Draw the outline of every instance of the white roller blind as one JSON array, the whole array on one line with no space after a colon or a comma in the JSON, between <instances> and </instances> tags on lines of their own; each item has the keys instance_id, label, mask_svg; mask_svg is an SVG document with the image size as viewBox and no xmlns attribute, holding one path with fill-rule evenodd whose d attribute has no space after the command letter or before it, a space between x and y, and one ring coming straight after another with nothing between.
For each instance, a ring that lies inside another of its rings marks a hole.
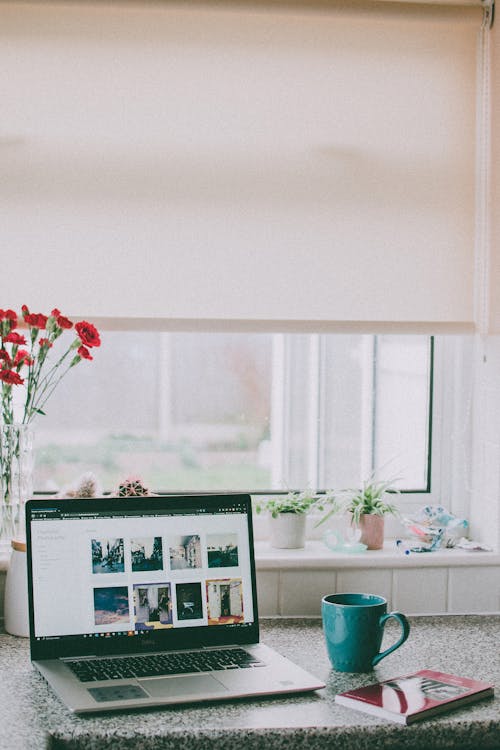
<instances>
[{"instance_id":1,"label":"white roller blind","mask_svg":"<svg viewBox=\"0 0 500 750\"><path fill-rule=\"evenodd\" d=\"M40 310L57 306L70 314L121 319L151 319L161 326L368 328L386 323L400 328L465 329L473 324L476 49L481 9L378 5L352 8L214 4L27 4L0 4L0 172L0 239L9 272L0 274L1 306L19 306L21 300Z\"/></svg>"}]
</instances>

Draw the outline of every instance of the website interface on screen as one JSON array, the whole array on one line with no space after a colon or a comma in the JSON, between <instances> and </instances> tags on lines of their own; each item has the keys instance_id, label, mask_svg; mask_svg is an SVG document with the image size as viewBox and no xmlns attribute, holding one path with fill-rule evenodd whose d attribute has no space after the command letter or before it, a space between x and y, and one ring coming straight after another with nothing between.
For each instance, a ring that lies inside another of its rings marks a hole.
<instances>
[{"instance_id":1,"label":"website interface on screen","mask_svg":"<svg viewBox=\"0 0 500 750\"><path fill-rule=\"evenodd\" d=\"M52 518L50 511L33 511L31 526L33 578L34 636L39 639L68 635L142 635L148 631L203 626L239 626L252 623L254 619L247 515L236 507L214 512L192 511L141 515L139 511L104 514L63 513Z\"/></svg>"}]
</instances>

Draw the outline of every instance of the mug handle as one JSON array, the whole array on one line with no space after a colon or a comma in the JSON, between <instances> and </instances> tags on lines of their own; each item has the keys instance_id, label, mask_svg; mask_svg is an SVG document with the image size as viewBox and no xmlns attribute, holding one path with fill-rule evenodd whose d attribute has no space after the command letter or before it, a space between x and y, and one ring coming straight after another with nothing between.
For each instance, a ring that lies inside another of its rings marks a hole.
<instances>
[{"instance_id":1,"label":"mug handle","mask_svg":"<svg viewBox=\"0 0 500 750\"><path fill-rule=\"evenodd\" d=\"M392 612L381 616L379 622L380 626L384 629L386 621L390 618L394 618L400 623L402 631L401 635L398 641L383 652L381 652L374 657L372 661L372 666L376 666L382 659L394 651L406 641L409 635L410 630L410 626L408 621L404 614L397 612Z\"/></svg>"}]
</instances>

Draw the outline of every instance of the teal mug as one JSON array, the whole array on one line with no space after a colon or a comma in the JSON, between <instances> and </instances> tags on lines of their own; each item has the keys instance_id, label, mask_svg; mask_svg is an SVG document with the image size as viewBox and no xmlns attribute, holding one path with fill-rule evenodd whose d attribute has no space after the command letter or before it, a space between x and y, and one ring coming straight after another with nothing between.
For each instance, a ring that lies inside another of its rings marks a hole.
<instances>
[{"instance_id":1,"label":"teal mug","mask_svg":"<svg viewBox=\"0 0 500 750\"><path fill-rule=\"evenodd\" d=\"M323 627L329 658L334 670L341 672L367 672L406 641L411 630L405 615L398 612L387 613L387 599L377 595L357 593L341 593L322 597L322 613ZM399 640L384 651L380 651L385 623L391 618L397 620L402 628Z\"/></svg>"}]
</instances>

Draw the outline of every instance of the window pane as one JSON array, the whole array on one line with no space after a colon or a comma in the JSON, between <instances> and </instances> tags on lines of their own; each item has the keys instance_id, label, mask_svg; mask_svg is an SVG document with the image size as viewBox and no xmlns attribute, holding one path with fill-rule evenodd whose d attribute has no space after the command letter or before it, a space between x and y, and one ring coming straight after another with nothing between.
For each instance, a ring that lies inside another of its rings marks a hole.
<instances>
[{"instance_id":1,"label":"window pane","mask_svg":"<svg viewBox=\"0 0 500 750\"><path fill-rule=\"evenodd\" d=\"M428 337L319 335L104 332L102 347L94 352L94 361L78 364L61 383L46 407L47 417L40 416L35 423L37 453L36 486L38 491L55 490L73 483L85 472L94 471L104 490L115 490L122 479L136 475L153 491L271 490L357 486L375 465L389 465L389 475L401 477L401 488L424 488L427 480L428 407L430 366Z\"/></svg>"},{"instance_id":2,"label":"window pane","mask_svg":"<svg viewBox=\"0 0 500 750\"><path fill-rule=\"evenodd\" d=\"M362 479L371 472L370 453L372 413L372 356L373 336L325 336L324 341L322 374L324 383L322 391L323 407L320 418L323 420L320 474L320 483L326 487L342 488L358 486Z\"/></svg>"},{"instance_id":3,"label":"window pane","mask_svg":"<svg viewBox=\"0 0 500 750\"><path fill-rule=\"evenodd\" d=\"M427 457L428 449L430 344L427 336L379 336L376 343L376 400L374 420L374 461L376 466L388 466L393 475L400 477L399 486L416 489L425 489L427 484Z\"/></svg>"}]
</instances>

